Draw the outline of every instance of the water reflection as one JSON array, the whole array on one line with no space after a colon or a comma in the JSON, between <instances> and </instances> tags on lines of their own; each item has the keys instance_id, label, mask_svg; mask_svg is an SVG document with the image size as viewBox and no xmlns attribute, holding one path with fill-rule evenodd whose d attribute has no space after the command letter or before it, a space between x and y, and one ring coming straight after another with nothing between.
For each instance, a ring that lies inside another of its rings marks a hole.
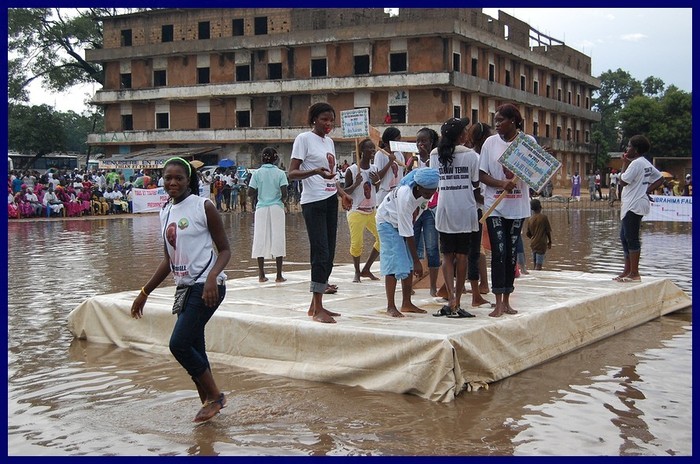
<instances>
[{"instance_id":1,"label":"water reflection","mask_svg":"<svg viewBox=\"0 0 700 464\"><path fill-rule=\"evenodd\" d=\"M139 288L163 254L156 214L132 218L9 223L8 348L8 442L11 455L234 455L562 455L688 455L692 454L691 373L692 351L692 320L690 311L663 317L493 384L489 389L461 395L451 404L436 404L416 397L367 391L355 388L266 376L228 366L216 366L222 388L229 393L229 406L215 421L195 429L189 421L197 403L188 378L170 355L153 355L73 339L66 327L66 314L88 296ZM554 229L554 245L546 257L545 269L612 273L622 268L622 253L618 241L619 213L614 210L552 210L544 205ZM642 275L665 275L691 294L691 230L689 224L643 223ZM250 259L253 214L223 216L235 254L226 271L230 278L256 275L255 262ZM307 269L308 247L302 214L290 214L287 219L288 255L285 270ZM341 214L336 263L350 263L347 223ZM366 237L365 255L373 243ZM673 266L664 266L672 256Z\"/></svg>"}]
</instances>

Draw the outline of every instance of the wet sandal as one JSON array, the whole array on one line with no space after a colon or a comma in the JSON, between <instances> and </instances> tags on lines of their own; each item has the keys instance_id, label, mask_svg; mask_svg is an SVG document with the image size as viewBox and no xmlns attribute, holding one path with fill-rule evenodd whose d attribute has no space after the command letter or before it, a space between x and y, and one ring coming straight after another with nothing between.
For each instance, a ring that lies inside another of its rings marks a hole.
<instances>
[{"instance_id":1,"label":"wet sandal","mask_svg":"<svg viewBox=\"0 0 700 464\"><path fill-rule=\"evenodd\" d=\"M224 393L221 393L218 399L211 401L207 401L204 403L194 419L193 418L193 422L200 424L207 422L214 417L219 413L221 409L225 408L227 404L226 399ZM208 414L207 411L211 406L216 404L220 407L212 413Z\"/></svg>"},{"instance_id":2,"label":"wet sandal","mask_svg":"<svg viewBox=\"0 0 700 464\"><path fill-rule=\"evenodd\" d=\"M448 316L453 313L449 305L444 305L440 310L434 313L433 312L433 316L438 317L444 316Z\"/></svg>"},{"instance_id":3,"label":"wet sandal","mask_svg":"<svg viewBox=\"0 0 700 464\"><path fill-rule=\"evenodd\" d=\"M476 316L472 314L461 308L459 308L454 312L452 312L446 317L451 318L469 318L474 317Z\"/></svg>"}]
</instances>

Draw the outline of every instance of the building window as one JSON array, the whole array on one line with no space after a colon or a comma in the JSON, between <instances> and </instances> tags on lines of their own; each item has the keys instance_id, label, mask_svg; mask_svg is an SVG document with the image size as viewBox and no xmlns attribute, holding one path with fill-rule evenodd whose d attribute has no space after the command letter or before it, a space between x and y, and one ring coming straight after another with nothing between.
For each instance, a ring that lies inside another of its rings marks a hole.
<instances>
[{"instance_id":1,"label":"building window","mask_svg":"<svg viewBox=\"0 0 700 464\"><path fill-rule=\"evenodd\" d=\"M557 91L557 100L560 101L561 101L562 95L562 91L563 90L559 89Z\"/></svg>"},{"instance_id":2,"label":"building window","mask_svg":"<svg viewBox=\"0 0 700 464\"><path fill-rule=\"evenodd\" d=\"M269 110L267 113L268 124L267 125L271 127L281 127L281 111L279 110Z\"/></svg>"},{"instance_id":3,"label":"building window","mask_svg":"<svg viewBox=\"0 0 700 464\"><path fill-rule=\"evenodd\" d=\"M580 94L577 94L576 102L576 106L580 107Z\"/></svg>"},{"instance_id":4,"label":"building window","mask_svg":"<svg viewBox=\"0 0 700 464\"><path fill-rule=\"evenodd\" d=\"M167 86L167 74L166 70L154 70L153 75L153 87Z\"/></svg>"},{"instance_id":5,"label":"building window","mask_svg":"<svg viewBox=\"0 0 700 464\"><path fill-rule=\"evenodd\" d=\"M562 136L562 130L560 126L557 126L556 134L556 138L560 140L561 140Z\"/></svg>"},{"instance_id":6,"label":"building window","mask_svg":"<svg viewBox=\"0 0 700 464\"><path fill-rule=\"evenodd\" d=\"M127 29L125 30L121 30L121 46L124 47L132 46L132 31L131 29Z\"/></svg>"},{"instance_id":7,"label":"building window","mask_svg":"<svg viewBox=\"0 0 700 464\"><path fill-rule=\"evenodd\" d=\"M511 86L511 77L510 72L511 71L507 70L505 72L505 85L507 86Z\"/></svg>"},{"instance_id":8,"label":"building window","mask_svg":"<svg viewBox=\"0 0 700 464\"><path fill-rule=\"evenodd\" d=\"M210 114L211 113L205 112L203 113L197 113L198 127L200 129L206 129L211 127Z\"/></svg>"},{"instance_id":9,"label":"building window","mask_svg":"<svg viewBox=\"0 0 700 464\"><path fill-rule=\"evenodd\" d=\"M461 107L457 105L454 105L453 108L453 117L456 118L461 118Z\"/></svg>"},{"instance_id":10,"label":"building window","mask_svg":"<svg viewBox=\"0 0 700 464\"><path fill-rule=\"evenodd\" d=\"M548 85L546 87L546 98L550 98L551 91L551 87L552 86Z\"/></svg>"},{"instance_id":11,"label":"building window","mask_svg":"<svg viewBox=\"0 0 700 464\"><path fill-rule=\"evenodd\" d=\"M461 55L458 53L453 53L453 70L457 72L461 72Z\"/></svg>"},{"instance_id":12,"label":"building window","mask_svg":"<svg viewBox=\"0 0 700 464\"><path fill-rule=\"evenodd\" d=\"M210 39L210 22L208 21L203 21L198 23L198 39L203 40Z\"/></svg>"},{"instance_id":13,"label":"building window","mask_svg":"<svg viewBox=\"0 0 700 464\"><path fill-rule=\"evenodd\" d=\"M576 130L575 133L575 142L578 143L580 142L580 130Z\"/></svg>"},{"instance_id":14,"label":"building window","mask_svg":"<svg viewBox=\"0 0 700 464\"><path fill-rule=\"evenodd\" d=\"M570 128L567 129L567 134L566 139L567 141L571 141L571 138L572 132Z\"/></svg>"},{"instance_id":15,"label":"building window","mask_svg":"<svg viewBox=\"0 0 700 464\"><path fill-rule=\"evenodd\" d=\"M489 75L488 79L491 83L492 82L495 80L495 65L493 64L489 64Z\"/></svg>"},{"instance_id":16,"label":"building window","mask_svg":"<svg viewBox=\"0 0 700 464\"><path fill-rule=\"evenodd\" d=\"M250 127L250 110L247 110L243 111L236 111L236 122L237 127Z\"/></svg>"},{"instance_id":17,"label":"building window","mask_svg":"<svg viewBox=\"0 0 700 464\"><path fill-rule=\"evenodd\" d=\"M268 79L282 79L282 63L269 63L268 66Z\"/></svg>"},{"instance_id":18,"label":"building window","mask_svg":"<svg viewBox=\"0 0 700 464\"><path fill-rule=\"evenodd\" d=\"M522 91L526 91L526 77L523 75L521 75L520 80L520 88Z\"/></svg>"},{"instance_id":19,"label":"building window","mask_svg":"<svg viewBox=\"0 0 700 464\"><path fill-rule=\"evenodd\" d=\"M254 17L254 35L266 35L268 32L268 17Z\"/></svg>"},{"instance_id":20,"label":"building window","mask_svg":"<svg viewBox=\"0 0 700 464\"><path fill-rule=\"evenodd\" d=\"M538 130L539 126L537 122L534 122L533 125L533 136L537 137L538 135Z\"/></svg>"},{"instance_id":21,"label":"building window","mask_svg":"<svg viewBox=\"0 0 700 464\"><path fill-rule=\"evenodd\" d=\"M354 74L357 75L370 74L370 55L359 55L354 57Z\"/></svg>"},{"instance_id":22,"label":"building window","mask_svg":"<svg viewBox=\"0 0 700 464\"><path fill-rule=\"evenodd\" d=\"M236 19L232 19L232 35L235 36L243 36L244 34L244 19L240 18Z\"/></svg>"},{"instance_id":23,"label":"building window","mask_svg":"<svg viewBox=\"0 0 700 464\"><path fill-rule=\"evenodd\" d=\"M476 109L472 109L471 114L471 123L474 124L478 123L479 122L478 115L478 110Z\"/></svg>"},{"instance_id":24,"label":"building window","mask_svg":"<svg viewBox=\"0 0 700 464\"><path fill-rule=\"evenodd\" d=\"M584 134L585 139L585 143L589 143L590 141L590 135L589 131L585 131Z\"/></svg>"},{"instance_id":25,"label":"building window","mask_svg":"<svg viewBox=\"0 0 700 464\"><path fill-rule=\"evenodd\" d=\"M589 104L589 99L587 96L585 99L585 107L586 109L590 109Z\"/></svg>"},{"instance_id":26,"label":"building window","mask_svg":"<svg viewBox=\"0 0 700 464\"><path fill-rule=\"evenodd\" d=\"M121 115L121 127L123 131L132 130L133 130L133 115L129 114L123 114L125 115Z\"/></svg>"},{"instance_id":27,"label":"building window","mask_svg":"<svg viewBox=\"0 0 700 464\"><path fill-rule=\"evenodd\" d=\"M120 75L120 88L125 89L131 88L132 84L131 73L123 73L121 74Z\"/></svg>"},{"instance_id":28,"label":"building window","mask_svg":"<svg viewBox=\"0 0 700 464\"><path fill-rule=\"evenodd\" d=\"M242 65L236 66L236 81L239 82L249 81L251 80L250 75L251 75L250 70L250 65L246 64L247 65Z\"/></svg>"},{"instance_id":29,"label":"building window","mask_svg":"<svg viewBox=\"0 0 700 464\"><path fill-rule=\"evenodd\" d=\"M395 106L389 106L389 110L392 120L392 124L406 123L406 106L402 105Z\"/></svg>"},{"instance_id":30,"label":"building window","mask_svg":"<svg viewBox=\"0 0 700 464\"><path fill-rule=\"evenodd\" d=\"M533 92L535 95L539 95L539 85L538 81L534 81L533 84Z\"/></svg>"},{"instance_id":31,"label":"building window","mask_svg":"<svg viewBox=\"0 0 700 464\"><path fill-rule=\"evenodd\" d=\"M545 129L545 137L549 138L550 136L550 125L548 124L546 124Z\"/></svg>"},{"instance_id":32,"label":"building window","mask_svg":"<svg viewBox=\"0 0 700 464\"><path fill-rule=\"evenodd\" d=\"M402 52L400 53L390 53L390 72L407 72L407 52Z\"/></svg>"},{"instance_id":33,"label":"building window","mask_svg":"<svg viewBox=\"0 0 700 464\"><path fill-rule=\"evenodd\" d=\"M200 84L208 84L210 81L210 68L208 67L204 67L200 68L197 68L197 83Z\"/></svg>"},{"instance_id":34,"label":"building window","mask_svg":"<svg viewBox=\"0 0 700 464\"><path fill-rule=\"evenodd\" d=\"M471 63L471 75L473 76L477 76L478 72L478 59L474 58L472 58Z\"/></svg>"},{"instance_id":35,"label":"building window","mask_svg":"<svg viewBox=\"0 0 700 464\"><path fill-rule=\"evenodd\" d=\"M161 37L161 41L164 42L172 42L174 39L174 32L173 25L164 25L162 26Z\"/></svg>"},{"instance_id":36,"label":"building window","mask_svg":"<svg viewBox=\"0 0 700 464\"><path fill-rule=\"evenodd\" d=\"M168 129L169 127L169 113L156 113L156 129Z\"/></svg>"},{"instance_id":37,"label":"building window","mask_svg":"<svg viewBox=\"0 0 700 464\"><path fill-rule=\"evenodd\" d=\"M326 58L322 58L318 59L311 59L311 77L322 77L327 75L327 62Z\"/></svg>"},{"instance_id":38,"label":"building window","mask_svg":"<svg viewBox=\"0 0 700 464\"><path fill-rule=\"evenodd\" d=\"M570 105L572 102L572 95L570 91L567 94L567 101Z\"/></svg>"}]
</instances>

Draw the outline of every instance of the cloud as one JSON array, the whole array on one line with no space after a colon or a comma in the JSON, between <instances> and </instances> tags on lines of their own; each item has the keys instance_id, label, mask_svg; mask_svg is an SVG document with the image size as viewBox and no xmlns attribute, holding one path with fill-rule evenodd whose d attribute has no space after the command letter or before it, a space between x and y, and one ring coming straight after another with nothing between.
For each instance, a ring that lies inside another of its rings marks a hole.
<instances>
[{"instance_id":1,"label":"cloud","mask_svg":"<svg viewBox=\"0 0 700 464\"><path fill-rule=\"evenodd\" d=\"M648 38L648 36L642 33L634 33L630 34L625 34L621 36L620 37L621 40L625 41L634 42L638 42L644 39Z\"/></svg>"}]
</instances>

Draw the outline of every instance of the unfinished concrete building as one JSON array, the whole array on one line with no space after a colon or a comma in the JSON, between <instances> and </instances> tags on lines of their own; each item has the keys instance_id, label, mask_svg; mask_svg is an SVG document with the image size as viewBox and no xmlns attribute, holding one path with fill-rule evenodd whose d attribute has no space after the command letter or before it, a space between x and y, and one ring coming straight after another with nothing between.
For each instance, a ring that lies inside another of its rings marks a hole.
<instances>
[{"instance_id":1,"label":"unfinished concrete building","mask_svg":"<svg viewBox=\"0 0 700 464\"><path fill-rule=\"evenodd\" d=\"M105 85L95 96L92 103L105 106L105 133L91 134L88 143L104 147L107 156L167 149L213 164L225 157L249 167L257 167L263 146L275 145L287 167L294 137L306 129L307 107L318 101L327 101L338 111L368 107L371 124L382 132L387 111L405 139L411 141L420 127L428 126L438 130L443 121L454 116L492 124L495 110L502 102L516 103L525 119L525 131L553 149L563 166L554 179L555 185L566 186L573 171L585 172L591 167L596 147L591 142L591 124L601 117L591 109L591 93L599 87L599 80L591 76L591 58L554 39L540 34L525 23L500 11L497 20L474 8L434 9L412 8L400 9L398 15L389 15L382 9L210 8L204 9L160 9L104 19L104 48L86 51L86 60L104 65ZM339 126L332 133L339 160L353 160L354 140L343 139Z\"/></svg>"}]
</instances>

